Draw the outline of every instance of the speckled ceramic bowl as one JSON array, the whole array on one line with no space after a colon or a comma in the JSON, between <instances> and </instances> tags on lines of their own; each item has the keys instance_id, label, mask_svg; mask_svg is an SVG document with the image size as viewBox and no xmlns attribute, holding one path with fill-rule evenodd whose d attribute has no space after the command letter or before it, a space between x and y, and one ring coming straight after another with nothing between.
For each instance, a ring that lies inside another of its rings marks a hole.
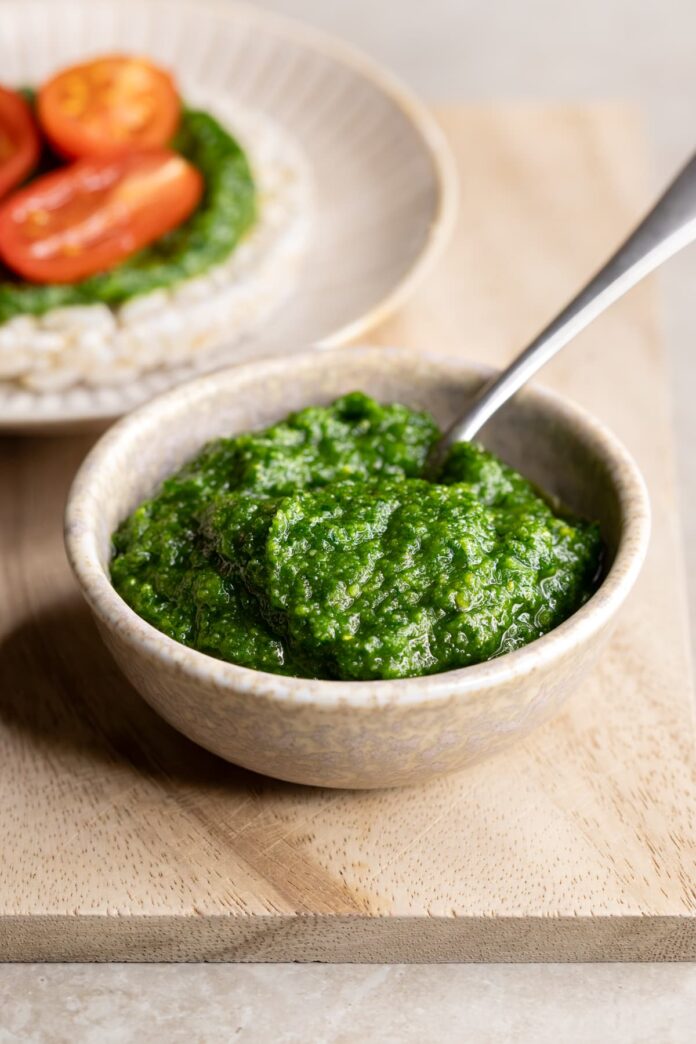
<instances>
[{"instance_id":1,"label":"speckled ceramic bowl","mask_svg":"<svg viewBox=\"0 0 696 1044\"><path fill-rule=\"evenodd\" d=\"M576 510L600 521L609 554L605 579L593 597L564 624L529 646L484 664L423 678L377 682L340 682L281 677L225 663L175 643L139 618L119 597L109 582L110 535L121 520L210 438L264 426L307 404L326 403L348 390L361 389L380 399L428 409L445 425L457 414L485 374L477 367L392 349L352 348L330 353L315 351L283 361L267 361L219 372L178 387L118 422L94 447L76 477L67 506L66 535L68 556L105 641L126 676L165 719L196 742L232 762L285 780L332 787L371 788L409 784L459 769L506 746L552 716L592 666L639 571L649 536L649 506L644 483L631 457L613 435L580 409L549 393L527 391L519 395L484 431L483 442L514 466Z\"/></svg>"}]
</instances>

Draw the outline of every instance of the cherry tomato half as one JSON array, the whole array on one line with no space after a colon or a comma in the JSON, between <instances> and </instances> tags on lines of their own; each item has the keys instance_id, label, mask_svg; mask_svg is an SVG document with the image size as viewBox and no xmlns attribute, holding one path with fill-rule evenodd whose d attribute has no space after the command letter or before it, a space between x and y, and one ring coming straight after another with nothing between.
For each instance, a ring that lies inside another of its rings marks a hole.
<instances>
[{"instance_id":1,"label":"cherry tomato half","mask_svg":"<svg viewBox=\"0 0 696 1044\"><path fill-rule=\"evenodd\" d=\"M43 283L63 283L76 281L98 272L107 270L177 226L190 215L200 200L204 184L200 173L177 153L163 148L108 158L84 159L39 178L13 194L0 205L0 255L7 265L28 280Z\"/></svg>"},{"instance_id":2,"label":"cherry tomato half","mask_svg":"<svg viewBox=\"0 0 696 1044\"><path fill-rule=\"evenodd\" d=\"M38 133L30 107L20 95L13 91L0 87L0 197L26 177L37 163L40 149Z\"/></svg>"},{"instance_id":3,"label":"cherry tomato half","mask_svg":"<svg viewBox=\"0 0 696 1044\"><path fill-rule=\"evenodd\" d=\"M169 74L143 58L115 55L104 57L63 70L42 86L38 94L37 113L44 132L56 151L67 157L114 155L126 151L166 145L172 138L180 117L180 100L174 84Z\"/></svg>"}]
</instances>

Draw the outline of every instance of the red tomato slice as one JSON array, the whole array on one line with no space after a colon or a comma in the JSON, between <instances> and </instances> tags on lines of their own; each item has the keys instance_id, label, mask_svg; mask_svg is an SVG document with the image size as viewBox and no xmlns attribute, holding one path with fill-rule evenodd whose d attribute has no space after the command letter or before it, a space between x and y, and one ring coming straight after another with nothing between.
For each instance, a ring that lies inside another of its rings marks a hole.
<instances>
[{"instance_id":1,"label":"red tomato slice","mask_svg":"<svg viewBox=\"0 0 696 1044\"><path fill-rule=\"evenodd\" d=\"M84 159L37 179L8 198L0 207L0 255L6 264L27 280L44 283L69 283L108 269L176 227L191 214L201 198L203 183L200 173L177 153L163 148L127 154L109 159Z\"/></svg>"},{"instance_id":2,"label":"red tomato slice","mask_svg":"<svg viewBox=\"0 0 696 1044\"><path fill-rule=\"evenodd\" d=\"M74 158L96 155L113 155L132 150L166 145L171 140L179 121L181 105L176 88L169 74L142 58L114 55L71 67L60 72L40 88L37 103L37 112L45 133L55 149L63 155Z\"/></svg>"},{"instance_id":3,"label":"red tomato slice","mask_svg":"<svg viewBox=\"0 0 696 1044\"><path fill-rule=\"evenodd\" d=\"M0 87L0 197L26 177L37 163L40 149L37 130L30 107L20 95L13 91Z\"/></svg>"}]
</instances>

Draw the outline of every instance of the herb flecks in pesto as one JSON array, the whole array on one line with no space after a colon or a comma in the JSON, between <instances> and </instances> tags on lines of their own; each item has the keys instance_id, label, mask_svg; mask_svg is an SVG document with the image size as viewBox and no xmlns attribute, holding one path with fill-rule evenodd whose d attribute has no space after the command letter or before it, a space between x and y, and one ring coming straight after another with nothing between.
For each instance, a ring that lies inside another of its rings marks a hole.
<instances>
[{"instance_id":1,"label":"herb flecks in pesto","mask_svg":"<svg viewBox=\"0 0 696 1044\"><path fill-rule=\"evenodd\" d=\"M586 600L594 588L602 551L596 525L556 514L526 479L477 445L465 444L454 448L437 484L421 478L428 451L440 433L431 417L399 405L383 406L356 392L326 407L309 407L267 430L213 442L128 518L114 536L112 578L116 588L137 613L171 637L211 655L257 669L302 676L347 679L397 678L436 673L480 662L527 644L562 622Z\"/></svg>"},{"instance_id":2,"label":"herb flecks in pesto","mask_svg":"<svg viewBox=\"0 0 696 1044\"><path fill-rule=\"evenodd\" d=\"M203 199L194 214L180 226L107 272L100 273L74 284L38 285L11 278L10 273L0 273L0 324L20 314L41 315L54 308L100 302L113 306L119 306L132 297L166 287L201 274L226 260L255 221L257 204L255 185L246 155L238 143L212 116L202 111L186 110L172 146L201 171L205 184Z\"/></svg>"}]
</instances>

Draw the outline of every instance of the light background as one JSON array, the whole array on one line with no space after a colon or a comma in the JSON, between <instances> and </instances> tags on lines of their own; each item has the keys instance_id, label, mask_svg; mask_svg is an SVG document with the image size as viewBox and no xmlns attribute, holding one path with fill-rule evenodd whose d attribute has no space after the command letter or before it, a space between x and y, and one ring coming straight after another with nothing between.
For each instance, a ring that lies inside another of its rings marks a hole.
<instances>
[{"instance_id":1,"label":"light background","mask_svg":"<svg viewBox=\"0 0 696 1044\"><path fill-rule=\"evenodd\" d=\"M0 967L0 1043L22 1041L121 1043L138 1039L169 1044L222 1041L304 1044L371 1042L556 1044L692 1044L696 1031L696 965L492 966L43 966ZM261 0L261 5L338 33L380 59L430 101L629 99L643 111L653 149L655 190L696 146L696 4L691 0L350 0ZM664 317L671 360L693 637L696 614L696 424L696 250L674 260L660 278L664 289ZM562 303L549 300L550 314Z\"/></svg>"}]
</instances>

